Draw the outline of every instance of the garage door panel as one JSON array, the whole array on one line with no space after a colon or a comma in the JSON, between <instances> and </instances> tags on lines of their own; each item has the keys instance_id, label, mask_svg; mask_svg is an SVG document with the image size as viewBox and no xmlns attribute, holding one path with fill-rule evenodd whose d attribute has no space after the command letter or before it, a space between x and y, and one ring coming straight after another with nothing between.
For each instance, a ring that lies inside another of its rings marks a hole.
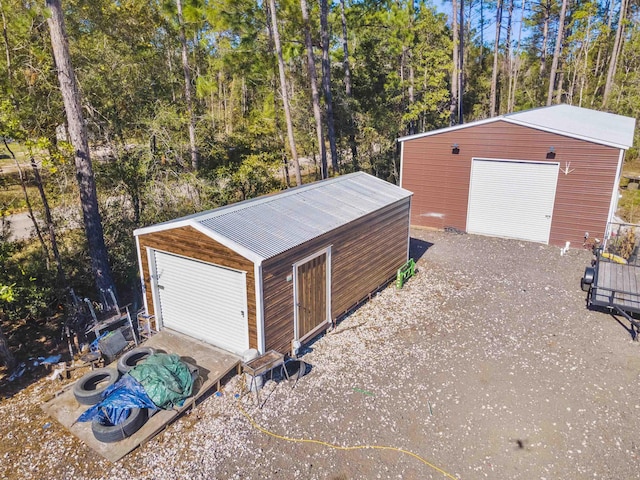
<instances>
[{"instance_id":1,"label":"garage door panel","mask_svg":"<svg viewBox=\"0 0 640 480\"><path fill-rule=\"evenodd\" d=\"M173 329L236 353L241 353L248 348L248 326L246 316L246 274L241 272L161 252L155 251L156 274L160 311L163 326Z\"/></svg>"},{"instance_id":2,"label":"garage door panel","mask_svg":"<svg viewBox=\"0 0 640 480\"><path fill-rule=\"evenodd\" d=\"M548 243L551 224L559 166L554 163L488 160L475 158L472 162L472 168L467 220L467 232Z\"/></svg>"}]
</instances>

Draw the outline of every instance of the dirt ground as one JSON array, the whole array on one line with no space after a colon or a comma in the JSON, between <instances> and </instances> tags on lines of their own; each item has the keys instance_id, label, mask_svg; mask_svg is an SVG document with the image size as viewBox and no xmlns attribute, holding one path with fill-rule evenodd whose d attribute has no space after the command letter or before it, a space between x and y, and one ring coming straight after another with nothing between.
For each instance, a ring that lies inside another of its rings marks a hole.
<instances>
[{"instance_id":1,"label":"dirt ground","mask_svg":"<svg viewBox=\"0 0 640 480\"><path fill-rule=\"evenodd\" d=\"M13 479L224 479L415 479L446 478L469 479L627 479L640 477L640 344L633 342L625 324L606 313L588 311L578 281L591 256L586 250L572 250L562 257L558 248L524 242L413 229L412 254L419 258L417 275L399 292L391 285L306 348L303 357L312 370L295 385L269 381L263 390L264 407L259 410L250 394L236 399L242 383L239 376L229 382L220 396L208 396L193 413L179 419L157 437L114 465L99 458L40 410L40 401L61 384L43 379L0 402L0 478ZM324 444L292 442L280 437L318 440L342 446L391 446L405 451L379 449L335 450ZM242 409L261 426L281 437L265 434L252 425Z\"/></svg>"}]
</instances>

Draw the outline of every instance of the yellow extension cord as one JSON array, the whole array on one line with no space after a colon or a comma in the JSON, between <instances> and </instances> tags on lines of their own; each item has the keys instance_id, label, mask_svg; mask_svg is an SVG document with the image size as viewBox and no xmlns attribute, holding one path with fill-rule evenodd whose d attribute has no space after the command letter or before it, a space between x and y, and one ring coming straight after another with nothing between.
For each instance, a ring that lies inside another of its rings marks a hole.
<instances>
[{"instance_id":1,"label":"yellow extension cord","mask_svg":"<svg viewBox=\"0 0 640 480\"><path fill-rule=\"evenodd\" d=\"M373 445L343 446L333 444L319 440L302 438L292 438L272 432L261 426L243 409L240 403L241 395L238 395L238 400L237 405L239 410L248 420L253 427L263 433L278 439L290 442L299 443L308 443L321 445L333 449L347 451L369 449L385 450L399 452L410 456L414 458L448 478L452 480L458 480L457 478L414 453L400 448L388 446ZM247 387L245 385L242 390Z\"/></svg>"}]
</instances>

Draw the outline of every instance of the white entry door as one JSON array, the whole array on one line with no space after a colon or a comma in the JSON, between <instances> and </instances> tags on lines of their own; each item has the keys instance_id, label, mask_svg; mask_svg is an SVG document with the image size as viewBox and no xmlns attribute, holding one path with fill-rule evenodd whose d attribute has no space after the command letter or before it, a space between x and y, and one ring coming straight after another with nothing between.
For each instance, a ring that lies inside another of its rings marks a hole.
<instances>
[{"instance_id":1,"label":"white entry door","mask_svg":"<svg viewBox=\"0 0 640 480\"><path fill-rule=\"evenodd\" d=\"M154 250L152 254L155 264L156 313L160 320L162 327L170 328L237 354L241 354L249 348L247 310L246 273Z\"/></svg>"},{"instance_id":2,"label":"white entry door","mask_svg":"<svg viewBox=\"0 0 640 480\"><path fill-rule=\"evenodd\" d=\"M470 233L526 240L548 244L549 240L559 167L558 163L477 159L473 159L472 164L467 219L467 231Z\"/></svg>"}]
</instances>

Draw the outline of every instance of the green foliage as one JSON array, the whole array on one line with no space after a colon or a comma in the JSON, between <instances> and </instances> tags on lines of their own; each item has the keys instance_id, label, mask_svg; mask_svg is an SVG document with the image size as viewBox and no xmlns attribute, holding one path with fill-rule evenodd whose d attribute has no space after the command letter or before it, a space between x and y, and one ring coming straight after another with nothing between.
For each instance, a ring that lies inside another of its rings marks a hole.
<instances>
[{"instance_id":1,"label":"green foliage","mask_svg":"<svg viewBox=\"0 0 640 480\"><path fill-rule=\"evenodd\" d=\"M15 294L13 288L16 284L13 284L9 285L0 285L0 302L11 303L15 301Z\"/></svg>"},{"instance_id":2,"label":"green foliage","mask_svg":"<svg viewBox=\"0 0 640 480\"><path fill-rule=\"evenodd\" d=\"M219 168L217 172L219 183L223 185L223 193L221 197L223 203L232 203L252 198L281 189L283 185L274 175L277 170L278 159L272 155L264 153L262 154L253 154L249 155L238 165L231 165Z\"/></svg>"},{"instance_id":3,"label":"green foliage","mask_svg":"<svg viewBox=\"0 0 640 480\"><path fill-rule=\"evenodd\" d=\"M620 216L630 223L640 223L640 191L638 190L625 189L620 191L622 195L618 203L618 212Z\"/></svg>"},{"instance_id":4,"label":"green foliage","mask_svg":"<svg viewBox=\"0 0 640 480\"><path fill-rule=\"evenodd\" d=\"M445 126L448 120L449 87L448 74L451 67L450 44L444 16L437 13L424 2L381 2L374 4L366 2L353 5L348 13L353 37L357 38L353 55L356 60L352 68L354 97L352 108L356 111L360 149L366 157L362 159L363 167L372 171L383 178L396 178L397 170L392 163L397 158L393 143L396 137L409 133L411 129L422 131ZM409 88L414 92L413 102L409 101ZM413 81L409 73L413 71Z\"/></svg>"},{"instance_id":5,"label":"green foliage","mask_svg":"<svg viewBox=\"0 0 640 480\"><path fill-rule=\"evenodd\" d=\"M2 241L0 248L0 309L9 320L29 318L33 319L38 318L50 311L55 302L56 295L54 275L48 273L40 251L37 247L33 248L27 245L19 245Z\"/></svg>"},{"instance_id":6,"label":"green foliage","mask_svg":"<svg viewBox=\"0 0 640 480\"><path fill-rule=\"evenodd\" d=\"M25 135L23 130L21 128L20 120L15 116L16 111L10 100L5 98L0 101L0 137L4 137L15 140L24 140Z\"/></svg>"}]
</instances>

